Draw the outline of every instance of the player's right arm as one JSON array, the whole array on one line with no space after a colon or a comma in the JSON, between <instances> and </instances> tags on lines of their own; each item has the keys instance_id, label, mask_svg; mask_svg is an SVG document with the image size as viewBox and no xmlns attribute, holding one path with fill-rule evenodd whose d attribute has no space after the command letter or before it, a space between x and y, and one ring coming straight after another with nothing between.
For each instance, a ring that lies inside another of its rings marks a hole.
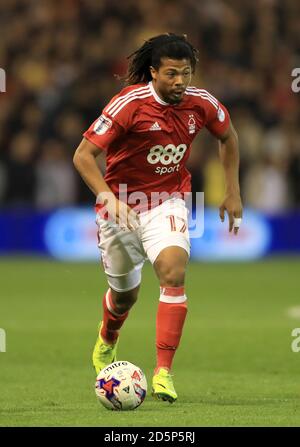
<instances>
[{"instance_id":1,"label":"player's right arm","mask_svg":"<svg viewBox=\"0 0 300 447\"><path fill-rule=\"evenodd\" d=\"M73 162L75 167L84 181L91 190L95 195L95 196L100 198L102 193L106 192L109 193L113 193L105 181L101 172L98 167L96 162L96 158L99 154L99 148L94 144L85 138L84 137L76 150L73 158Z\"/></svg>"},{"instance_id":2,"label":"player's right arm","mask_svg":"<svg viewBox=\"0 0 300 447\"><path fill-rule=\"evenodd\" d=\"M80 175L87 185L96 196L96 203L105 205L105 207L109 215L115 222L121 226L125 226L132 231L138 227L138 217L128 205L118 200L105 181L102 174L97 165L96 160L97 155L99 155L99 147L98 147L87 139L84 137L76 150L73 158L73 162Z\"/></svg>"},{"instance_id":3,"label":"player's right arm","mask_svg":"<svg viewBox=\"0 0 300 447\"><path fill-rule=\"evenodd\" d=\"M96 157L101 152L106 152L110 149L112 145L118 145L117 140L124 136L130 127L135 109L133 103L136 98L143 97L148 88L147 86L136 89L125 88L119 94L115 96L103 110L101 115L97 118L83 134L83 139L77 149L73 158L74 164L79 173L85 182L95 195L97 199L95 202L104 205L111 219L121 226L125 226L131 230L133 230L139 226L139 220L137 214L125 203L118 200L104 179L96 163Z\"/></svg>"}]
</instances>

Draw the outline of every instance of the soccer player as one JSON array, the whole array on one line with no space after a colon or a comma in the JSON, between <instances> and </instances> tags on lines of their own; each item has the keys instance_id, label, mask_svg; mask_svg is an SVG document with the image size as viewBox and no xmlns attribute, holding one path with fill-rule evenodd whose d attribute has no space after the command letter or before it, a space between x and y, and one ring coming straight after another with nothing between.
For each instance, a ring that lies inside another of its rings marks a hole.
<instances>
[{"instance_id":1,"label":"soccer player","mask_svg":"<svg viewBox=\"0 0 300 447\"><path fill-rule=\"evenodd\" d=\"M220 217L223 222L225 210L229 218L229 231L237 235L242 215L242 208L238 178L239 162L238 139L227 110L218 100L204 89L190 86L191 78L196 66L196 50L185 37L170 33L152 37L131 55L126 80L126 87L113 97L101 114L84 134L81 142L74 155L75 166L86 183L96 196L96 203L99 244L104 269L109 287L103 298L103 316L93 354L93 363L97 374L108 364L116 360L116 352L120 330L138 296L143 264L147 257L152 263L160 284L160 293L156 321L156 344L157 360L152 382L152 394L159 399L174 402L177 398L170 372L174 356L179 344L187 312L187 299L184 286L185 273L190 251L187 217L187 209L183 194L190 191L190 175L185 165L190 153L191 143L199 131L205 127L219 140L220 158L224 168L226 192L224 200L220 207ZM95 160L100 151L105 151L107 167L104 179Z\"/></svg>"}]
</instances>

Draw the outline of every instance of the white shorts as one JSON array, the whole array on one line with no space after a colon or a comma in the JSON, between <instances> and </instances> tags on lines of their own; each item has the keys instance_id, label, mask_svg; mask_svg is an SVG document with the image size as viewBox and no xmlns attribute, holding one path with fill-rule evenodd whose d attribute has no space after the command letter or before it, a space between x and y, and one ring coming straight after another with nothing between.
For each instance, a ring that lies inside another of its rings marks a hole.
<instances>
[{"instance_id":1,"label":"white shorts","mask_svg":"<svg viewBox=\"0 0 300 447\"><path fill-rule=\"evenodd\" d=\"M153 209L139 214L141 225L137 230L133 231L121 229L115 222L105 220L98 216L96 220L98 227L99 248L100 248L104 270L107 275L109 284L116 290L124 291L129 290L137 286L140 281L140 273L144 263L147 258L153 264L161 251L165 248L171 246L178 246L184 249L190 255L190 245L188 227L188 209L186 208L184 200L177 198L171 198ZM112 278L118 278L122 280L119 286L112 283Z\"/></svg>"}]
</instances>

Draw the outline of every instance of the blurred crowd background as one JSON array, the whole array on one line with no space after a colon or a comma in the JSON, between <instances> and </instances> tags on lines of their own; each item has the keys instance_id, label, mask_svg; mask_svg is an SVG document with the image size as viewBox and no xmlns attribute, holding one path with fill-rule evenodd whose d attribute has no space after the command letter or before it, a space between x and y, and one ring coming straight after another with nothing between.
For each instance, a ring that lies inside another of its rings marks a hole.
<instances>
[{"instance_id":1,"label":"blurred crowd background","mask_svg":"<svg viewBox=\"0 0 300 447\"><path fill-rule=\"evenodd\" d=\"M81 140L82 134L114 94L122 88L122 83L113 75L125 73L127 64L126 57L151 36L168 31L187 34L189 39L199 51L199 63L192 84L208 90L227 106L239 135L241 158L241 182L244 204L269 213L279 213L300 207L300 93L293 92L291 88L293 67L300 67L300 2L296 0L168 0L12 0L0 3L0 67L5 69L7 78L7 92L0 95L0 208L22 205L43 209L66 205L93 203L93 197L75 171L72 162L73 153ZM196 139L189 165L193 178L193 188L198 191L205 191L206 204L216 206L222 200L223 188L222 168L218 159L217 142L204 130ZM99 165L105 170L105 161L99 156Z\"/></svg>"}]
</instances>

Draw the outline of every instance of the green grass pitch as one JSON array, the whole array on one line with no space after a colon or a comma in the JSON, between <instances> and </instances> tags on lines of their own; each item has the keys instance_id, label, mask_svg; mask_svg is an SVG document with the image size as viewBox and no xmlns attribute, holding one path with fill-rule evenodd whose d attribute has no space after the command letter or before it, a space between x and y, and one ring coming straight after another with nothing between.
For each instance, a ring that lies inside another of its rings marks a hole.
<instances>
[{"instance_id":1,"label":"green grass pitch","mask_svg":"<svg viewBox=\"0 0 300 447\"><path fill-rule=\"evenodd\" d=\"M45 260L25 259L0 259L0 327L6 331L6 352L0 352L0 426L125 426L129 427L148 426L198 426L300 426L300 389L299 382L300 354L292 351L292 330L300 325L300 317L293 319L288 314L288 309L300 305L299 279L300 275L300 258L268 260L255 263L203 264L190 263L186 281L186 289L189 300L189 310L181 343L174 362L174 383L180 399L174 404L154 401L150 393L141 407L132 412L111 412L99 405L94 392L95 375L91 363L91 355L101 314L101 299L107 284L99 266L94 264L58 263ZM155 360L155 317L159 291L157 281L150 265L145 264L140 297L122 331L119 347L119 360L128 360L140 366L146 373L149 389Z\"/></svg>"}]
</instances>

